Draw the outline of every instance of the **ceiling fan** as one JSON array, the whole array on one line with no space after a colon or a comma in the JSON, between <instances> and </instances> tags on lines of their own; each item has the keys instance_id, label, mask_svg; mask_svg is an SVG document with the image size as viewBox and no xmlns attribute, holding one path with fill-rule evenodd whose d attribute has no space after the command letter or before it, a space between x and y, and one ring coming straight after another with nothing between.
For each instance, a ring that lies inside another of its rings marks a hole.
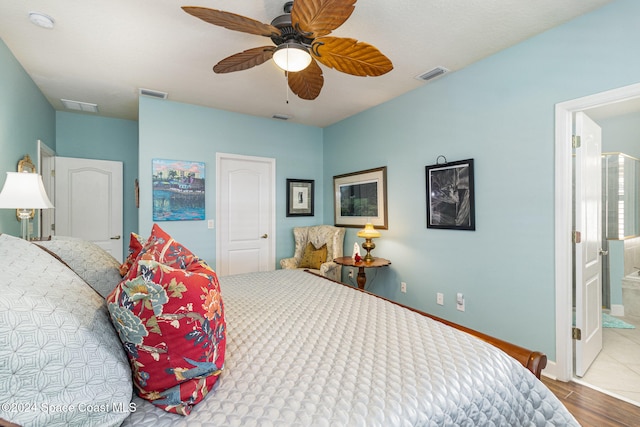
<instances>
[{"instance_id":1,"label":"ceiling fan","mask_svg":"<svg viewBox=\"0 0 640 427\"><path fill-rule=\"evenodd\" d=\"M393 69L392 62L374 46L351 38L333 37L327 36L346 21L354 11L356 0L297 0L285 2L284 14L276 17L269 25L234 13L209 8L190 6L181 7L184 11L206 22L232 30L258 35L271 38L275 46L265 46L249 49L223 59L212 68L215 73L226 73L245 70L261 64L273 58L277 65L285 71L289 87L299 98L313 100L319 95L324 82L323 73L316 61L336 70L356 76L379 76L387 73Z\"/></svg>"}]
</instances>

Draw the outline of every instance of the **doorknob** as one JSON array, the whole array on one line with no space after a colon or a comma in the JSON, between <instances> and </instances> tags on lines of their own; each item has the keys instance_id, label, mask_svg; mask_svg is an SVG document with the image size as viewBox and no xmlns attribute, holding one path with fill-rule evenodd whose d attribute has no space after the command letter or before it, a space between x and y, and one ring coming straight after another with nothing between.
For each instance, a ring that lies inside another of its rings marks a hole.
<instances>
[{"instance_id":1,"label":"doorknob","mask_svg":"<svg viewBox=\"0 0 640 427\"><path fill-rule=\"evenodd\" d=\"M268 237L268 233L267 235L266 233L261 236L262 239L267 239Z\"/></svg>"},{"instance_id":2,"label":"doorknob","mask_svg":"<svg viewBox=\"0 0 640 427\"><path fill-rule=\"evenodd\" d=\"M113 240L118 240L122 237L119 235L115 236L114 236L109 239Z\"/></svg>"},{"instance_id":3,"label":"doorknob","mask_svg":"<svg viewBox=\"0 0 640 427\"><path fill-rule=\"evenodd\" d=\"M599 255L604 256L608 255L608 251L606 250L600 249L599 251Z\"/></svg>"}]
</instances>

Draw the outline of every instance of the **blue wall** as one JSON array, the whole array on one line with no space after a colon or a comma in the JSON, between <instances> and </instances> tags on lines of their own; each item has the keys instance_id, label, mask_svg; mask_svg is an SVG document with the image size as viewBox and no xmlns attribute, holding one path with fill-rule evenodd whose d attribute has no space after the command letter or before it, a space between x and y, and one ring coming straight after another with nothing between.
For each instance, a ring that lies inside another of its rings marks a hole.
<instances>
[{"instance_id":1,"label":"blue wall","mask_svg":"<svg viewBox=\"0 0 640 427\"><path fill-rule=\"evenodd\" d=\"M37 140L41 140L51 148L55 148L55 111L23 68L17 61L4 42L0 38L0 190L4 184L7 171L16 171L18 161L28 154L37 166ZM17 236L21 235L20 223L16 219L15 210L0 209L0 233L5 233ZM37 221L34 226L35 231L37 227Z\"/></svg>"},{"instance_id":2,"label":"blue wall","mask_svg":"<svg viewBox=\"0 0 640 427\"><path fill-rule=\"evenodd\" d=\"M124 237L123 242L124 254L127 255L130 232L138 232L138 210L135 205L134 184L138 174L138 123L134 121L102 117L79 113L63 112L56 112L56 155L65 157L119 161L123 162L123 227Z\"/></svg>"},{"instance_id":3,"label":"blue wall","mask_svg":"<svg viewBox=\"0 0 640 427\"><path fill-rule=\"evenodd\" d=\"M152 158L206 162L206 219L215 219L216 152L276 158L276 259L292 256L294 248L292 227L323 224L322 208L317 207L323 193L323 168L322 129L175 102L141 97L139 101L139 157L140 197L139 228L141 235L148 236L152 225L152 202L151 179ZM158 224L180 242L211 264L215 266L216 230L207 229L206 221L165 221ZM286 217L286 178L315 179L315 217Z\"/></svg>"},{"instance_id":4,"label":"blue wall","mask_svg":"<svg viewBox=\"0 0 640 427\"><path fill-rule=\"evenodd\" d=\"M596 121L602 128L603 147L602 152L621 152L636 158L640 158L640 113L630 113L597 120Z\"/></svg>"},{"instance_id":5,"label":"blue wall","mask_svg":"<svg viewBox=\"0 0 640 427\"><path fill-rule=\"evenodd\" d=\"M546 352L552 361L555 357L554 208L554 104L638 82L640 74L640 58L638 54L640 2L622 0L549 31L461 70L444 76L421 88L324 129L324 154L333 161L324 163L324 186L329 189L334 175L381 166L388 166L389 227L376 242L375 255L392 260L392 267L369 272L376 275L370 286L374 292L495 336ZM476 232L426 229L425 165L434 164L440 154L450 161L475 158ZM324 216L330 221L333 204L331 191L324 193ZM466 312L460 312L455 309L455 294L462 291L466 299ZM347 233L345 247L349 248L355 240L355 229ZM444 292L445 306L436 305L436 292ZM400 280L407 283L407 294L400 293Z\"/></svg>"}]
</instances>

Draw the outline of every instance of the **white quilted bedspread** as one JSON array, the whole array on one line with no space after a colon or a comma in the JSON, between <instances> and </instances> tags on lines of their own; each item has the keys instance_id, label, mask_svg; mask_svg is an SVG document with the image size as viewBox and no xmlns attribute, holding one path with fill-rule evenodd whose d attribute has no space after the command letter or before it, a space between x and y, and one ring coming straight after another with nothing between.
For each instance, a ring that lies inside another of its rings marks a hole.
<instances>
[{"instance_id":1,"label":"white quilted bedspread","mask_svg":"<svg viewBox=\"0 0 640 427\"><path fill-rule=\"evenodd\" d=\"M279 270L271 272L220 278L228 326L226 365L217 389L198 405L188 417L167 413L135 397L138 408L125 422L125 426L413 426L520 426L579 425L549 390L518 362L491 346L466 334L377 298L296 270Z\"/></svg>"}]
</instances>

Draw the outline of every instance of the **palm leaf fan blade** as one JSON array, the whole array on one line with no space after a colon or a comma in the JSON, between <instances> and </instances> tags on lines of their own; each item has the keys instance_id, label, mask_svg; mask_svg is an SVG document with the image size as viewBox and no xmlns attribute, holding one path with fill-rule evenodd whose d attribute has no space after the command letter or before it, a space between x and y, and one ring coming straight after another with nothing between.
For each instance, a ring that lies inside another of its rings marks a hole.
<instances>
[{"instance_id":1,"label":"palm leaf fan blade","mask_svg":"<svg viewBox=\"0 0 640 427\"><path fill-rule=\"evenodd\" d=\"M292 25L306 37L311 38L315 38L327 35L345 22L351 15L355 7L356 0L295 0L293 6L291 13Z\"/></svg>"},{"instance_id":2,"label":"palm leaf fan blade","mask_svg":"<svg viewBox=\"0 0 640 427\"><path fill-rule=\"evenodd\" d=\"M315 40L312 46L312 52L315 58L323 64L342 72L356 76L379 76L390 72L393 68L391 61L376 48L368 43L358 41L351 38L324 37Z\"/></svg>"},{"instance_id":3,"label":"palm leaf fan blade","mask_svg":"<svg viewBox=\"0 0 640 427\"><path fill-rule=\"evenodd\" d=\"M187 13L208 23L226 28L231 30L268 37L281 34L280 30L272 25L263 23L253 19L229 12L209 8L190 6L185 6L181 8Z\"/></svg>"},{"instance_id":4,"label":"palm leaf fan blade","mask_svg":"<svg viewBox=\"0 0 640 427\"><path fill-rule=\"evenodd\" d=\"M312 60L309 66L300 72L288 72L288 84L292 92L302 99L309 100L313 100L317 98L323 86L324 80L322 71L316 61Z\"/></svg>"},{"instance_id":5,"label":"palm leaf fan blade","mask_svg":"<svg viewBox=\"0 0 640 427\"><path fill-rule=\"evenodd\" d=\"M272 58L275 48L271 46L265 46L246 50L228 57L220 61L213 67L213 71L219 74L245 70L262 64Z\"/></svg>"}]
</instances>

